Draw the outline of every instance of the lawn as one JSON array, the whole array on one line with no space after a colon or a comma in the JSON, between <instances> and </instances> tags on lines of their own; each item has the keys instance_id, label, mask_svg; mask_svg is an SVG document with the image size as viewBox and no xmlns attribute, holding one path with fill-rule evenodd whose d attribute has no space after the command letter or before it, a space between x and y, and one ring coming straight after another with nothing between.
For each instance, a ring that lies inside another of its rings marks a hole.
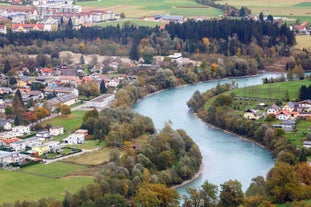
<instances>
[{"instance_id":1,"label":"lawn","mask_svg":"<svg viewBox=\"0 0 311 207\"><path fill-rule=\"evenodd\" d=\"M52 119L47 120L40 123L43 126L49 124L53 126L63 126L65 131L73 131L77 129L81 126L82 122L82 118L85 112L83 111L78 111L74 110L76 111L72 111L71 115L65 116L60 115Z\"/></svg>"},{"instance_id":2,"label":"lawn","mask_svg":"<svg viewBox=\"0 0 311 207\"><path fill-rule=\"evenodd\" d=\"M94 179L91 177L68 177L60 179L50 178L18 172L14 172L2 170L0 170L0 181L1 185L0 190L0 199L1 203L8 202L14 202L17 200L23 201L24 200L38 200L44 197L52 197L56 199L62 200L65 191L76 192L83 186L93 182Z\"/></svg>"},{"instance_id":3,"label":"lawn","mask_svg":"<svg viewBox=\"0 0 311 207\"><path fill-rule=\"evenodd\" d=\"M153 16L157 14L170 14L174 15L195 16L200 16L217 17L223 14L221 10L213 8L195 8L203 5L199 4L192 0L160 0L156 2L151 1L133 0L126 0L104 1L99 0L97 1L80 1L76 3L82 6L84 10L93 9L104 8L111 11L115 13L119 13L123 12L126 18L140 18L149 16Z\"/></svg>"},{"instance_id":4,"label":"lawn","mask_svg":"<svg viewBox=\"0 0 311 207\"><path fill-rule=\"evenodd\" d=\"M35 175L48 177L53 178L60 178L65 176L71 173L80 171L86 169L86 167L81 165L72 164L60 162L53 162L55 163L45 164L39 164L26 167L21 169L21 172Z\"/></svg>"}]
</instances>

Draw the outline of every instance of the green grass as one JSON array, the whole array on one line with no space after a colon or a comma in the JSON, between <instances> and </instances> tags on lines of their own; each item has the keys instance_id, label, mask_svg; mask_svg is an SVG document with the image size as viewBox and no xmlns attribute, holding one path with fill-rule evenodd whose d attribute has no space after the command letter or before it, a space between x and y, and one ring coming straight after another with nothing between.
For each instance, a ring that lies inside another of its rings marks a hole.
<instances>
[{"instance_id":1,"label":"green grass","mask_svg":"<svg viewBox=\"0 0 311 207\"><path fill-rule=\"evenodd\" d=\"M76 192L83 186L93 182L93 177L68 177L60 179L50 178L23 173L19 172L15 172L0 170L0 181L1 185L0 190L0 204L6 202L14 202L17 200L23 201L24 200L38 200L45 197L45 198L49 197L61 200L63 199L64 193L65 191Z\"/></svg>"},{"instance_id":2,"label":"green grass","mask_svg":"<svg viewBox=\"0 0 311 207\"><path fill-rule=\"evenodd\" d=\"M276 204L276 207L285 207L300 206L310 206L311 204L311 200L303 200L305 201L300 201L297 203L303 203L306 205L293 205L293 203L289 204L288 203L282 204Z\"/></svg>"},{"instance_id":3,"label":"green grass","mask_svg":"<svg viewBox=\"0 0 311 207\"><path fill-rule=\"evenodd\" d=\"M304 85L309 86L311 83L311 81L307 80L303 80L299 81L294 81L284 82L269 84L265 84L256 86L252 86L244 88L237 89L233 91L237 96L255 97L262 98L267 98L267 99L271 98L276 99L284 99L286 96L287 91L288 91L288 95L290 100L297 100L299 97L299 91L301 86Z\"/></svg>"},{"instance_id":4,"label":"green grass","mask_svg":"<svg viewBox=\"0 0 311 207\"><path fill-rule=\"evenodd\" d=\"M97 25L100 26L104 27L109 26L115 26L119 25L121 27L126 23L128 22L133 25L138 26L145 26L152 27L161 26L162 24L162 22L149 21L141 20L119 20L117 21L112 21L104 22Z\"/></svg>"},{"instance_id":5,"label":"green grass","mask_svg":"<svg viewBox=\"0 0 311 207\"><path fill-rule=\"evenodd\" d=\"M223 14L221 10L213 8L181 8L178 6L203 6L199 4L192 0L160 0L156 2L151 1L133 0L122 0L108 1L102 0L100 1L80 1L76 3L84 7L95 8L104 8L111 11L115 13L119 13L123 12L126 18L139 18L156 15L157 14L170 14L174 15L195 16L202 16L202 15L210 17L216 17Z\"/></svg>"},{"instance_id":6,"label":"green grass","mask_svg":"<svg viewBox=\"0 0 311 207\"><path fill-rule=\"evenodd\" d=\"M311 121L309 120L300 120L296 125L296 132L286 132L286 135L289 141L296 146L302 146L303 144L304 138L305 140L306 135L310 133L310 131L308 130L311 125Z\"/></svg>"},{"instance_id":7,"label":"green grass","mask_svg":"<svg viewBox=\"0 0 311 207\"><path fill-rule=\"evenodd\" d=\"M305 7L309 9L311 6L311 2L303 2L296 4L293 6L298 7Z\"/></svg>"},{"instance_id":8,"label":"green grass","mask_svg":"<svg viewBox=\"0 0 311 207\"><path fill-rule=\"evenodd\" d=\"M85 140L83 144L73 145L66 145L69 147L80 149L95 149L97 145L101 147L107 146L106 145L106 143L105 142L101 142L100 145L98 140Z\"/></svg>"},{"instance_id":9,"label":"green grass","mask_svg":"<svg viewBox=\"0 0 311 207\"><path fill-rule=\"evenodd\" d=\"M53 162L55 163L45 164L40 164L34 165L27 167L21 169L21 172L28 173L36 175L49 177L54 178L58 178L63 177L71 173L80 171L86 169L86 167L84 166L66 163L60 162Z\"/></svg>"},{"instance_id":10,"label":"green grass","mask_svg":"<svg viewBox=\"0 0 311 207\"><path fill-rule=\"evenodd\" d=\"M78 129L82 123L82 118L85 112L84 111L80 111L76 110L78 111L72 111L71 115L65 116L58 116L54 118L40 123L43 126L49 124L53 126L63 126L65 131L72 131Z\"/></svg>"}]
</instances>

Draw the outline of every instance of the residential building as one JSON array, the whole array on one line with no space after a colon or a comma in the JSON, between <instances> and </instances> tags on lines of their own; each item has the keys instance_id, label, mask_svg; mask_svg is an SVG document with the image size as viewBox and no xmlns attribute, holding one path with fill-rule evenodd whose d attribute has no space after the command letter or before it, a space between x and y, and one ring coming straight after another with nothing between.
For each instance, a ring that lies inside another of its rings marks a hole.
<instances>
[{"instance_id":1,"label":"residential building","mask_svg":"<svg viewBox=\"0 0 311 207\"><path fill-rule=\"evenodd\" d=\"M50 152L50 147L48 145L44 144L40 145L37 145L32 147L32 151L35 152L40 156L49 152Z\"/></svg>"},{"instance_id":2,"label":"residential building","mask_svg":"<svg viewBox=\"0 0 311 207\"><path fill-rule=\"evenodd\" d=\"M69 135L67 138L63 139L63 142L66 144L81 144L83 143L85 138L84 139L84 134L77 134L76 133Z\"/></svg>"},{"instance_id":3,"label":"residential building","mask_svg":"<svg viewBox=\"0 0 311 207\"><path fill-rule=\"evenodd\" d=\"M275 114L282 109L281 108L281 107L278 106L274 104L270 106L267 111L267 114Z\"/></svg>"},{"instance_id":4,"label":"residential building","mask_svg":"<svg viewBox=\"0 0 311 207\"><path fill-rule=\"evenodd\" d=\"M12 125L9 121L5 120L0 120L0 128L3 128L5 130L11 130L12 129Z\"/></svg>"},{"instance_id":5,"label":"residential building","mask_svg":"<svg viewBox=\"0 0 311 207\"><path fill-rule=\"evenodd\" d=\"M258 116L256 111L253 109L249 109L245 111L243 117L244 115L244 118L252 120L256 120L259 119L259 116Z\"/></svg>"},{"instance_id":6,"label":"residential building","mask_svg":"<svg viewBox=\"0 0 311 207\"><path fill-rule=\"evenodd\" d=\"M50 135L52 136L56 136L64 134L64 127L62 126L55 126L51 127L49 131L50 131Z\"/></svg>"},{"instance_id":7,"label":"residential building","mask_svg":"<svg viewBox=\"0 0 311 207\"><path fill-rule=\"evenodd\" d=\"M9 165L12 163L20 163L24 161L25 160L25 156L21 156L19 152L14 152L0 151L0 163L2 167Z\"/></svg>"},{"instance_id":8,"label":"residential building","mask_svg":"<svg viewBox=\"0 0 311 207\"><path fill-rule=\"evenodd\" d=\"M51 139L50 138L50 132L46 130L42 131L40 131L36 133L36 137L39 138L39 139L44 141L45 140Z\"/></svg>"},{"instance_id":9,"label":"residential building","mask_svg":"<svg viewBox=\"0 0 311 207\"><path fill-rule=\"evenodd\" d=\"M13 127L12 128L12 132L18 134L15 136L22 136L30 134L30 127L28 126L15 126Z\"/></svg>"}]
</instances>

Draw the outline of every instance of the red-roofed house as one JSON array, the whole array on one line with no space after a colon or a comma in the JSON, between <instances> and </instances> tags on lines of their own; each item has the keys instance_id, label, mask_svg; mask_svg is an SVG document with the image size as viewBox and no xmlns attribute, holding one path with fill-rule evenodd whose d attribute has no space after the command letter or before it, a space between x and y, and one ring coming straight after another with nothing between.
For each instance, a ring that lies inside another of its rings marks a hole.
<instances>
[{"instance_id":1,"label":"red-roofed house","mask_svg":"<svg viewBox=\"0 0 311 207\"><path fill-rule=\"evenodd\" d=\"M12 31L15 32L21 32L38 31L44 31L44 24L12 24Z\"/></svg>"},{"instance_id":2,"label":"red-roofed house","mask_svg":"<svg viewBox=\"0 0 311 207\"><path fill-rule=\"evenodd\" d=\"M55 71L53 69L49 68L44 68L40 69L40 72L42 76L53 76Z\"/></svg>"},{"instance_id":3,"label":"red-roofed house","mask_svg":"<svg viewBox=\"0 0 311 207\"><path fill-rule=\"evenodd\" d=\"M0 140L1 145L5 147L9 147L11 143L17 142L18 141L22 139L15 137L11 138L5 139Z\"/></svg>"}]
</instances>

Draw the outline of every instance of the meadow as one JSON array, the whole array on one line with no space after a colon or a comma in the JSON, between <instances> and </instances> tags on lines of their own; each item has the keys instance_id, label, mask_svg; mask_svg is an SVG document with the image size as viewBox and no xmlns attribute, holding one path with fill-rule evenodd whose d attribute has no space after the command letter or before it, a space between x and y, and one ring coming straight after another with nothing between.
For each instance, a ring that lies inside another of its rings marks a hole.
<instances>
[{"instance_id":1,"label":"meadow","mask_svg":"<svg viewBox=\"0 0 311 207\"><path fill-rule=\"evenodd\" d=\"M193 0L160 0L156 2L151 1L133 0L123 0L109 1L99 0L97 1L80 1L76 4L83 6L84 11L85 10L97 8L104 8L115 13L124 13L126 18L133 18L140 19L158 14L182 15L187 17L196 16L218 17L224 13L221 10L209 7L210 8L203 8L202 5L197 3ZM306 21L311 21L311 0L300 1L280 0L265 0L261 1L251 0L247 1L241 0L220 0L215 3L222 4L228 4L240 8L245 6L251 9L253 14L258 14L261 12L266 16L270 14L276 18L281 17L287 18L287 22L294 23L298 18L301 22Z\"/></svg>"},{"instance_id":2,"label":"meadow","mask_svg":"<svg viewBox=\"0 0 311 207\"><path fill-rule=\"evenodd\" d=\"M45 198L49 197L61 200L63 199L64 193L65 191L76 192L83 186L94 182L93 177L85 176L73 177L75 176L57 179L48 177L35 175L12 171L0 170L0 182L2 187L0 189L0 198L1 204L7 202L14 202L17 200L21 201L26 200L38 200L41 198ZM50 170L54 172L57 170L65 171L58 167L49 167ZM53 174L49 173L45 172L47 174Z\"/></svg>"},{"instance_id":3,"label":"meadow","mask_svg":"<svg viewBox=\"0 0 311 207\"><path fill-rule=\"evenodd\" d=\"M115 13L119 13L123 12L126 18L134 18L138 19L153 16L157 14L168 14L175 15L194 16L198 16L217 17L223 14L222 10L217 9L209 7L202 7L203 5L199 4L192 0L161 0L156 2L150 1L132 0L101 1L80 1L76 3L84 8L83 10L103 8L114 12Z\"/></svg>"}]
</instances>

